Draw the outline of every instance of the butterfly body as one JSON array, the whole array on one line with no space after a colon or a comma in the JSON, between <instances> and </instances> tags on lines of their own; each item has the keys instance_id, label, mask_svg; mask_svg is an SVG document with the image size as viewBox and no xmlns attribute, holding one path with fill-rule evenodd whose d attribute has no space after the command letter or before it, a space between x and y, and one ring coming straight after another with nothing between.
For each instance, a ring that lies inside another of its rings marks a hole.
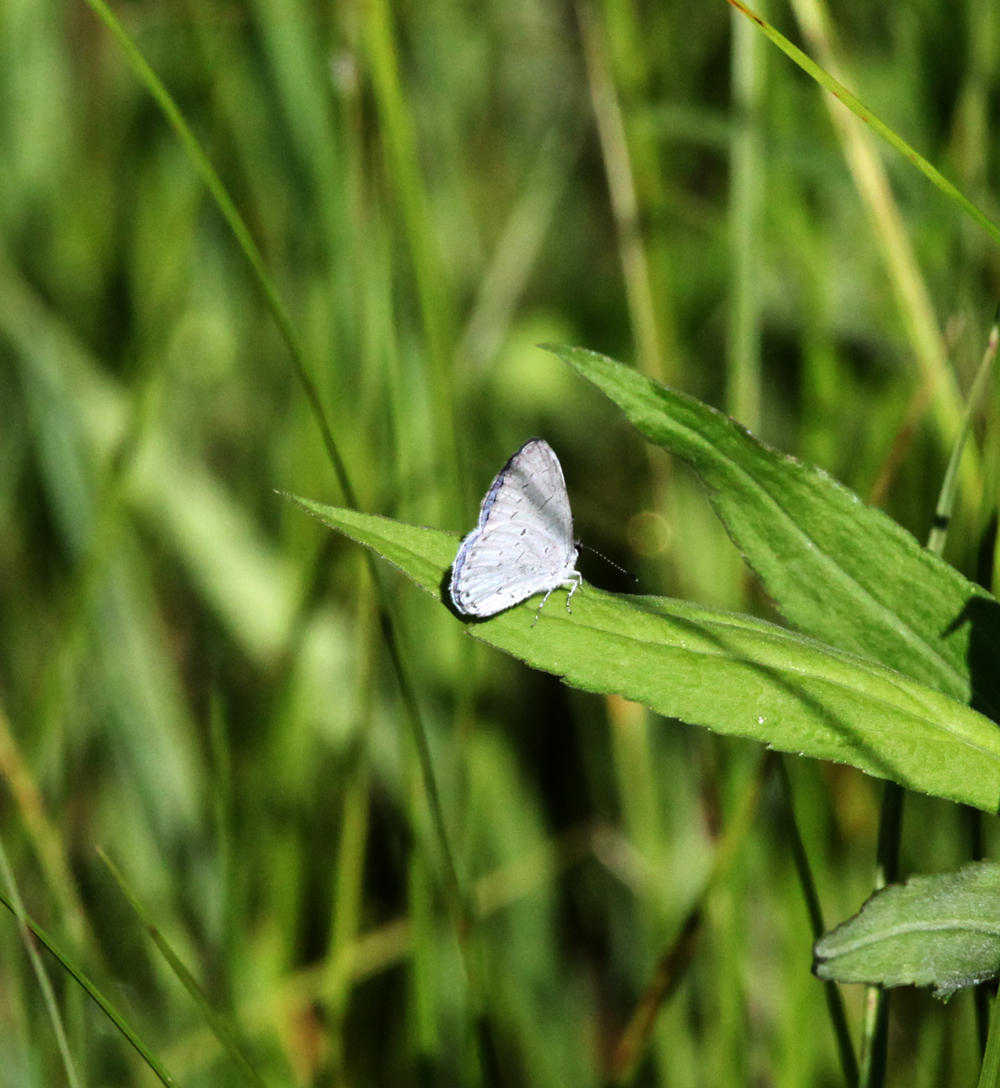
<instances>
[{"instance_id":1,"label":"butterfly body","mask_svg":"<svg viewBox=\"0 0 1000 1088\"><path fill-rule=\"evenodd\" d=\"M578 547L573 536L572 516L562 470L554 451L542 439L532 439L511 456L494 480L481 505L478 524L462 541L452 568L450 591L455 608L462 614L481 617L497 614L539 593L546 593L538 611L556 588L568 587L567 604L583 578L575 569Z\"/></svg>"}]
</instances>

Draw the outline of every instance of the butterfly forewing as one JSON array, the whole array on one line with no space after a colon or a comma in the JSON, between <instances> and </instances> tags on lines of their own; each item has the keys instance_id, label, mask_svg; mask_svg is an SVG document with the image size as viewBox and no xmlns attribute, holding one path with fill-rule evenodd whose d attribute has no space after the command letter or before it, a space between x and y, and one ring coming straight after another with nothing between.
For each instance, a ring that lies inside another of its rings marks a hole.
<instances>
[{"instance_id":1,"label":"butterfly forewing","mask_svg":"<svg viewBox=\"0 0 1000 1088\"><path fill-rule=\"evenodd\" d=\"M512 456L496 478L481 506L478 528L525 516L530 511L537 515L543 525L557 538L572 543L573 537L572 517L564 479L559 461L550 446L541 439L532 439Z\"/></svg>"}]
</instances>

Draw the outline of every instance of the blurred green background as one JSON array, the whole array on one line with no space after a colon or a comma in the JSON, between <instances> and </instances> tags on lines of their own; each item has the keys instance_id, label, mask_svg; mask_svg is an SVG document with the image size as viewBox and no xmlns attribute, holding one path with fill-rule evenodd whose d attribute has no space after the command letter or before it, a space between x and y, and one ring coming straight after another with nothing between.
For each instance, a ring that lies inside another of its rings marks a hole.
<instances>
[{"instance_id":1,"label":"blurred green background","mask_svg":"<svg viewBox=\"0 0 1000 1088\"><path fill-rule=\"evenodd\" d=\"M752 786L763 752L615 700L581 694L473 642L441 605L385 570L405 666L428 730L452 848L478 918L469 945L480 983L471 997L440 890L443 870L365 559L275 492L344 501L287 350L237 244L179 142L107 29L81 0L0 0L0 835L28 912L65 943L184 1086L242 1084L192 1002L159 957L95 850L105 848L212 998L236 1023L250 1061L270 1085L478 1084L474 1020L489 1024L500 1085L600 1085L638 998L708 876L717 841ZM305 357L363 510L465 532L494 473L528 436L545 436L562 459L580 538L639 575L639 589L774 617L689 473L640 440L611 406L535 344L560 340L605 352L729 411L768 442L817 463L925 539L962 403L1000 293L1000 256L985 236L905 161L843 123L814 84L720 0L684 3L423 0L132 0L114 9L174 97L248 224L305 345ZM749 833L710 896L692 966L661 1013L638 1085L842 1084L776 785L767 779ZM997 220L1000 10L994 0L767 1L767 13ZM829 926L844 919L870 894L880 785L849 769L789 760L797 808ZM962 992L945 1007L912 990L895 1000L889 1083L968 1085L979 1066L972 996ZM51 1024L12 916L0 916L0 1088L66 1083ZM46 960L83 1084L150 1085L152 1074L50 957ZM947 558L990 585L999 431L978 425ZM903 837L903 872L952 868L978 850L955 806L913 797ZM583 574L603 588L631 591L627 577L585 554ZM856 1035L862 995L844 990Z\"/></svg>"}]
</instances>

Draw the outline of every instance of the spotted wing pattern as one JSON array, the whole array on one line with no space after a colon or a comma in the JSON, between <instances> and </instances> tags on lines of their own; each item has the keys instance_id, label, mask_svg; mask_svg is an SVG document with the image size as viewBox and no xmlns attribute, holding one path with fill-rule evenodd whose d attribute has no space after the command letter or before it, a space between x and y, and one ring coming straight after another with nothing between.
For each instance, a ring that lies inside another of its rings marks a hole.
<instances>
[{"instance_id":1,"label":"spotted wing pattern","mask_svg":"<svg viewBox=\"0 0 1000 1088\"><path fill-rule=\"evenodd\" d=\"M581 578L574 568L578 550L573 537L572 516L562 470L553 449L542 439L532 439L514 454L500 471L483 501L477 527L462 540L452 570L450 590L456 609L467 615L488 616L504 610L540 592L548 593L561 586L576 588Z\"/></svg>"}]
</instances>

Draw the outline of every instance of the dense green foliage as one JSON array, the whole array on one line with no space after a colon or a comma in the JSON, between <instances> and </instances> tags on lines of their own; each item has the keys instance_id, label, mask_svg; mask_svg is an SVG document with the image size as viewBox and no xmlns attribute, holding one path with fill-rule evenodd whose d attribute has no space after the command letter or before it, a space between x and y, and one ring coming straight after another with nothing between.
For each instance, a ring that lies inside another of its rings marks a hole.
<instances>
[{"instance_id":1,"label":"dense green foliage","mask_svg":"<svg viewBox=\"0 0 1000 1088\"><path fill-rule=\"evenodd\" d=\"M597 1085L625 1069L625 1028L695 905L699 925L635 1069L636 1084L843 1083L792 848L801 835L828 926L851 916L872 890L881 783L845 765L787 759L797 821L760 742L716 735L609 695L587 694L483 644L526 620L531 604L474 629L276 492L351 506L266 299L201 175L112 34L82 0L0 0L0 882L115 1007L178 1085L470 1084ZM952 698L982 663L972 626L956 631L956 657L919 676L924 649L892 662L894 625L838 608L824 639L822 571L747 570L694 472L644 440L622 413L539 341L587 344L732 414L771 445L816 464L924 541L967 390L1000 292L1000 255L990 240L905 160L854 133L809 80L721 0L687 4L421 3L188 0L171 6L136 0L115 9L220 174L288 311L360 511L429 527L436 574L502 461L532 433L546 437L564 464L579 537L640 575L640 593L670 596L673 617L719 617L792 647L816 644L765 624L799 591L785 617L813 638L894 666ZM995 128L1000 22L991 0L837 3L828 28L814 0L768 1L766 16L847 84L995 220L1000 219ZM153 1083L146 1063L51 955L32 963L13 915L0 914L0 1086ZM980 1066L972 990L942 1005L912 989L894 1000L888 1084L969 1085ZM993 589L999 431L994 397L976 425L945 558L965 576ZM906 797L902 873L948 871L997 846L996 821L916 793ZM585 554L580 612L631 608L595 589L630 592L628 579ZM185 989L96 851L103 847L169 947L192 972ZM569 627L557 593L532 634L547 653ZM839 547L861 539L853 582L863 586L874 518L853 537L817 516ZM945 607L915 579L909 604L924 637ZM713 689L689 689L716 726L742 691ZM708 485L730 532L754 496ZM861 987L843 989L855 1042L861 1033ZM911 548L938 593L950 575Z\"/></svg>"}]
</instances>

